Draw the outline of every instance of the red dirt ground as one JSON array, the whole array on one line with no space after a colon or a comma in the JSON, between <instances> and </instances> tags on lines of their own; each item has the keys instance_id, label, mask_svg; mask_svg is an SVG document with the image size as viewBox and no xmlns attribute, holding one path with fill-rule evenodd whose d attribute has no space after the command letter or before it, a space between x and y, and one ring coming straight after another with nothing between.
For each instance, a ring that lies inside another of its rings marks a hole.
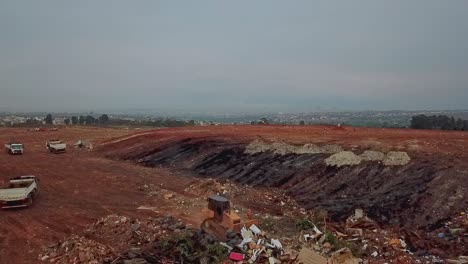
<instances>
[{"instance_id":1,"label":"red dirt ground","mask_svg":"<svg viewBox=\"0 0 468 264\"><path fill-rule=\"evenodd\" d=\"M132 215L148 214L148 212L135 209L141 205L156 205L162 214L170 213L183 217L182 213L177 211L171 201L151 199L138 189L149 182L156 184L164 183L165 188L180 194L194 180L187 177L171 175L162 169L146 168L127 162L109 160L101 156L99 151L91 152L70 148L79 139L88 140L103 149L112 147L115 152L128 151L129 142L135 141L133 148L142 147L147 142L185 138L216 136L233 138L246 142L259 137L268 140L283 140L293 143L333 143L348 147L370 148L384 151L391 150L405 150L413 155L430 157L435 154L446 157L454 166L468 163L468 132L454 132L358 128L346 127L340 130L325 126L213 126L199 127L132 131L115 129L75 128L65 128L58 131L42 132L35 132L24 129L0 129L0 144L13 140L20 141L25 145L25 154L21 156L11 156L4 153L0 153L0 180L6 181L8 178L21 175L35 175L40 178L40 195L32 208L21 210L0 210L0 263L38 263L37 257L42 247L81 230L99 218L114 213ZM45 140L59 137L70 146L68 153L58 155L46 153ZM121 145L118 140L125 140Z\"/></svg>"},{"instance_id":2,"label":"red dirt ground","mask_svg":"<svg viewBox=\"0 0 468 264\"><path fill-rule=\"evenodd\" d=\"M367 148L384 151L393 150L403 150L423 154L444 154L455 155L459 158L468 158L468 132L454 131L441 131L401 129L365 128L344 127L338 130L333 126L272 126L220 126L200 127L165 129L148 132L149 131L139 132L139 136L132 136L136 143L144 139L155 141L162 139L173 139L191 137L195 138L199 137L218 136L235 138L247 141L257 138L262 138L268 140L283 140L293 144L316 143L334 143L350 148L354 147ZM128 137L124 136L119 139L126 141L127 146L129 142ZM111 141L119 141L115 139Z\"/></svg>"}]
</instances>

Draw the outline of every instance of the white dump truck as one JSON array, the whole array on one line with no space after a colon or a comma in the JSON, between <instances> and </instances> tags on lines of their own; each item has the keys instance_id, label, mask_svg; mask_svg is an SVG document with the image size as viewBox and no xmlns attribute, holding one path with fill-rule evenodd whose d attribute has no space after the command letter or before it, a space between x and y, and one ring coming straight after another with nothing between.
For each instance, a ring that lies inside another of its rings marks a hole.
<instances>
[{"instance_id":1,"label":"white dump truck","mask_svg":"<svg viewBox=\"0 0 468 264\"><path fill-rule=\"evenodd\" d=\"M46 142L46 148L49 152L54 153L61 153L66 152L66 144L59 140L48 140L50 141Z\"/></svg>"},{"instance_id":2,"label":"white dump truck","mask_svg":"<svg viewBox=\"0 0 468 264\"><path fill-rule=\"evenodd\" d=\"M19 154L19 155L23 154L24 150L23 145L20 143L6 143L5 146L6 152L13 155L14 154Z\"/></svg>"},{"instance_id":3,"label":"white dump truck","mask_svg":"<svg viewBox=\"0 0 468 264\"><path fill-rule=\"evenodd\" d=\"M34 176L22 176L18 177L12 178L9 181L8 187L0 189L0 206L2 209L11 208L28 207L32 205L34 199L38 194L38 179Z\"/></svg>"}]
</instances>

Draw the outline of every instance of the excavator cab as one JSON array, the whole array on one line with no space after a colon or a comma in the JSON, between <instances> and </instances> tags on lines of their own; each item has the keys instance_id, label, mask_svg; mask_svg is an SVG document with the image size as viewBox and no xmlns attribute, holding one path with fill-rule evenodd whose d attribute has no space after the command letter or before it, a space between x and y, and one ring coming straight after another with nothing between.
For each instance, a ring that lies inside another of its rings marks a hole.
<instances>
[{"instance_id":1,"label":"excavator cab","mask_svg":"<svg viewBox=\"0 0 468 264\"><path fill-rule=\"evenodd\" d=\"M229 200L225 197L217 195L212 195L207 199L208 201L208 209L214 213L214 214L213 218L217 221L221 222L223 219L224 212L230 213L230 204Z\"/></svg>"}]
</instances>

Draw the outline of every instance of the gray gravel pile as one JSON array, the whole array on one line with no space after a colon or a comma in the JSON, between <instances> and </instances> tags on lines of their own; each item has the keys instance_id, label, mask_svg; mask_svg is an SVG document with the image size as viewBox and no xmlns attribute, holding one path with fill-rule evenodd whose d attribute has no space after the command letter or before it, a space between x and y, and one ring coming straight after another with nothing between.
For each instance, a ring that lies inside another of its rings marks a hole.
<instances>
[{"instance_id":1,"label":"gray gravel pile","mask_svg":"<svg viewBox=\"0 0 468 264\"><path fill-rule=\"evenodd\" d=\"M297 147L294 146L283 142L276 142L272 144L272 147L273 151L275 154L284 155L295 153L297 153Z\"/></svg>"},{"instance_id":2,"label":"gray gravel pile","mask_svg":"<svg viewBox=\"0 0 468 264\"><path fill-rule=\"evenodd\" d=\"M384 160L382 161L384 165L389 166L399 166L408 164L411 160L411 159L407 153L406 152L398 151L391 151L389 152L388 152Z\"/></svg>"},{"instance_id":3,"label":"gray gravel pile","mask_svg":"<svg viewBox=\"0 0 468 264\"><path fill-rule=\"evenodd\" d=\"M272 145L268 143L261 140L255 140L250 143L250 144L246 146L245 153L250 154L262 153L267 151L272 150Z\"/></svg>"},{"instance_id":4,"label":"gray gravel pile","mask_svg":"<svg viewBox=\"0 0 468 264\"><path fill-rule=\"evenodd\" d=\"M296 154L316 154L323 153L323 149L318 146L314 144L305 144L305 145L296 149Z\"/></svg>"},{"instance_id":5,"label":"gray gravel pile","mask_svg":"<svg viewBox=\"0 0 468 264\"><path fill-rule=\"evenodd\" d=\"M361 159L365 161L380 161L384 160L386 156L385 153L384 153L377 151L370 150L366 150L365 152L360 155Z\"/></svg>"},{"instance_id":6,"label":"gray gravel pile","mask_svg":"<svg viewBox=\"0 0 468 264\"><path fill-rule=\"evenodd\" d=\"M323 153L332 154L338 153L343 151L343 149L342 147L338 145L331 144L329 145L325 145L321 147Z\"/></svg>"},{"instance_id":7,"label":"gray gravel pile","mask_svg":"<svg viewBox=\"0 0 468 264\"><path fill-rule=\"evenodd\" d=\"M329 158L325 159L325 163L330 166L335 166L339 167L349 165L357 165L361 163L361 158L357 155L351 151L341 151L341 152L331 155Z\"/></svg>"}]
</instances>

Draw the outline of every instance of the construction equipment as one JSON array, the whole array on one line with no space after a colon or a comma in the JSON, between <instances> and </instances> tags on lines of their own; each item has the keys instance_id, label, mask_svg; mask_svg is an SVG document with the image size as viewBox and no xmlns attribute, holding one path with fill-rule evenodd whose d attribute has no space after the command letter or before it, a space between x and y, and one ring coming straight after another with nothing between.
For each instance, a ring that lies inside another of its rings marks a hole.
<instances>
[{"instance_id":1,"label":"construction equipment","mask_svg":"<svg viewBox=\"0 0 468 264\"><path fill-rule=\"evenodd\" d=\"M230 201L225 197L217 195L212 195L207 199L208 203L207 218L203 221L201 225L201 229L207 233L211 234L218 238L221 241L226 241L226 232L234 232L239 233L242 227L246 226L248 228L254 224L258 225L258 221L253 219L249 219L248 221L242 221L238 214L231 211L230 205Z\"/></svg>"}]
</instances>

